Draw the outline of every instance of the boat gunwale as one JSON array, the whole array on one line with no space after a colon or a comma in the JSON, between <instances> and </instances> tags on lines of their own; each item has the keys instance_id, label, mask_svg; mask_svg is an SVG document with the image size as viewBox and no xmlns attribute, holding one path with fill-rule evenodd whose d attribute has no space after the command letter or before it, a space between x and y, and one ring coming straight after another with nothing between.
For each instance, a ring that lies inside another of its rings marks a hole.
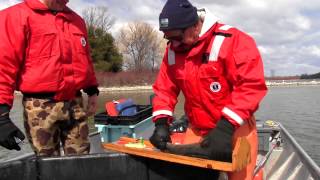
<instances>
[{"instance_id":1,"label":"boat gunwale","mask_svg":"<svg viewBox=\"0 0 320 180\"><path fill-rule=\"evenodd\" d=\"M306 167L308 171L312 174L312 177L316 177L316 178L320 179L320 168L315 162L298 143L294 138L288 131L280 122L279 124L281 131L281 136L286 136L282 139L285 139L290 142L289 143L295 150L299 158Z\"/></svg>"}]
</instances>

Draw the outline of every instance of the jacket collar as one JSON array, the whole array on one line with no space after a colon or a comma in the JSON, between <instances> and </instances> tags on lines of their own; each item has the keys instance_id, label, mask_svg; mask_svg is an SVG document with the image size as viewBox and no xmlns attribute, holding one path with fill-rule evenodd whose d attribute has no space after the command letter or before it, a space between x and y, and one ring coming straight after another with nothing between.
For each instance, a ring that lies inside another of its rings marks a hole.
<instances>
[{"instance_id":1,"label":"jacket collar","mask_svg":"<svg viewBox=\"0 0 320 180\"><path fill-rule=\"evenodd\" d=\"M204 17L204 21L202 27L199 37L201 38L204 34L210 30L214 24L216 24L219 20L216 16L211 13L207 8L203 8L205 9L198 12L199 17Z\"/></svg>"}]
</instances>

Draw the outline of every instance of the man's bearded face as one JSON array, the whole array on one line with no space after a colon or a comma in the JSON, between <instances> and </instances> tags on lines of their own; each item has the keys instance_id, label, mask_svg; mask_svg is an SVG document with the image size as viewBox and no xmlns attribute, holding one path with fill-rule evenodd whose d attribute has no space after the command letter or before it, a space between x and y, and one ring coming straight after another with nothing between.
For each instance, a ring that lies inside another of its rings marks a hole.
<instances>
[{"instance_id":1,"label":"man's bearded face","mask_svg":"<svg viewBox=\"0 0 320 180\"><path fill-rule=\"evenodd\" d=\"M66 4L70 1L68 0L42 0L43 2L43 3L47 5L49 9L58 11L62 11L65 8Z\"/></svg>"}]
</instances>

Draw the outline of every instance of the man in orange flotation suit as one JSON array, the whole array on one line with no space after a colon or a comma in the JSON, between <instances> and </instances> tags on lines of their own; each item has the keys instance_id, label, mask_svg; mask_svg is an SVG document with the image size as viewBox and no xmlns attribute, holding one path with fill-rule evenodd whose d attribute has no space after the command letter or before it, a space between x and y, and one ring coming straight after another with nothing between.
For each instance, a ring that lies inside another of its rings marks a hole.
<instances>
[{"instance_id":1,"label":"man in orange flotation suit","mask_svg":"<svg viewBox=\"0 0 320 180\"><path fill-rule=\"evenodd\" d=\"M159 73L153 87L155 94L153 101L153 120L155 124L155 130L150 139L154 146L162 150L167 150L166 144L171 141L168 127L172 120L173 113L180 90L185 96L185 112L188 117L192 131L203 138L199 144L198 151L184 154L228 162L232 161L232 145L238 137L246 137L251 144L251 163L241 171L228 174L230 179L252 179L257 153L257 134L253 115L262 99L266 95L267 89L264 77L263 62L254 40L249 35L229 25L222 23L206 9L197 10L188 0L168 0L163 8L159 18L160 28L168 42Z\"/></svg>"}]
</instances>

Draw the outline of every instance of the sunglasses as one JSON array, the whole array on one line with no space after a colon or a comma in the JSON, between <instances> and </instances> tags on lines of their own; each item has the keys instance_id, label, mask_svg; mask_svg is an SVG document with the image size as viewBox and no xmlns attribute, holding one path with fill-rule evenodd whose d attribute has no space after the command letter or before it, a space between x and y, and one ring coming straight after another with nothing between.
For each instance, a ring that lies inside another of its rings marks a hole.
<instances>
[{"instance_id":1,"label":"sunglasses","mask_svg":"<svg viewBox=\"0 0 320 180\"><path fill-rule=\"evenodd\" d=\"M170 41L182 41L184 37L184 35L185 29L180 29L182 30L177 30L164 32L164 38Z\"/></svg>"}]
</instances>

